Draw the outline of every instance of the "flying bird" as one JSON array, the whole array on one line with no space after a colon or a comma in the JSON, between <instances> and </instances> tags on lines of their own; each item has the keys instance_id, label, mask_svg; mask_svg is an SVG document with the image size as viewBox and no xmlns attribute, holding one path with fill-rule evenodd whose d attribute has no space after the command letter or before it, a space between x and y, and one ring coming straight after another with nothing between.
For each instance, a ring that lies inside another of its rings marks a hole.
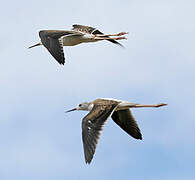
<instances>
[{"instance_id":1,"label":"flying bird","mask_svg":"<svg viewBox=\"0 0 195 180\"><path fill-rule=\"evenodd\" d=\"M72 112L70 111L80 110L89 111L89 112L82 120L82 138L85 158L85 162L89 164L92 161L101 132L106 121L110 116L116 124L122 128L125 132L131 136L136 139L142 139L142 135L138 126L138 125L129 108L155 107L156 108L167 105L167 104L162 103L158 104L138 104L125 101L107 98L100 98L102 99L97 99L91 102L85 102L78 105L78 107L65 112Z\"/></svg>"},{"instance_id":2,"label":"flying bird","mask_svg":"<svg viewBox=\"0 0 195 180\"><path fill-rule=\"evenodd\" d=\"M107 40L115 44L122 46L123 45L116 41L118 40L125 39L127 38L122 35L129 34L126 32L122 32L115 34L104 34L97 29L92 27L74 24L72 30L42 30L39 32L39 36L41 40L41 42L32 46L28 48L32 48L36 46L43 45L57 61L59 64L64 65L65 61L63 46L74 46L83 43L95 42L103 40ZM115 37L109 37L111 36L117 36Z\"/></svg>"}]
</instances>

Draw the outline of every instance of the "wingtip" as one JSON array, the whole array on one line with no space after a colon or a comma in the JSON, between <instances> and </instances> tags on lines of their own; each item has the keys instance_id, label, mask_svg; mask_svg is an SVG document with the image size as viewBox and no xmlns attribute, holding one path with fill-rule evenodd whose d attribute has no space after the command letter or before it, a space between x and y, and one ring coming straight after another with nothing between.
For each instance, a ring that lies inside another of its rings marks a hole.
<instances>
[{"instance_id":1,"label":"wingtip","mask_svg":"<svg viewBox=\"0 0 195 180\"><path fill-rule=\"evenodd\" d=\"M123 45L119 43L120 44L116 44L119 46L124 49L125 49L124 45Z\"/></svg>"},{"instance_id":2,"label":"wingtip","mask_svg":"<svg viewBox=\"0 0 195 180\"><path fill-rule=\"evenodd\" d=\"M85 163L89 165L91 163L92 159L85 159Z\"/></svg>"},{"instance_id":3,"label":"wingtip","mask_svg":"<svg viewBox=\"0 0 195 180\"><path fill-rule=\"evenodd\" d=\"M93 158L93 154L92 156L90 155L89 157L86 153L85 155L85 162L86 164L90 164Z\"/></svg>"},{"instance_id":4,"label":"wingtip","mask_svg":"<svg viewBox=\"0 0 195 180\"><path fill-rule=\"evenodd\" d=\"M142 136L141 132L140 134L139 132L136 138L136 139L141 140L143 139Z\"/></svg>"},{"instance_id":5,"label":"wingtip","mask_svg":"<svg viewBox=\"0 0 195 180\"><path fill-rule=\"evenodd\" d=\"M107 40L114 44L120 46L121 48L125 48L122 44L117 41L111 39Z\"/></svg>"},{"instance_id":6,"label":"wingtip","mask_svg":"<svg viewBox=\"0 0 195 180\"><path fill-rule=\"evenodd\" d=\"M56 58L57 62L61 65L64 65L65 64L65 60L61 61L58 61Z\"/></svg>"}]
</instances>

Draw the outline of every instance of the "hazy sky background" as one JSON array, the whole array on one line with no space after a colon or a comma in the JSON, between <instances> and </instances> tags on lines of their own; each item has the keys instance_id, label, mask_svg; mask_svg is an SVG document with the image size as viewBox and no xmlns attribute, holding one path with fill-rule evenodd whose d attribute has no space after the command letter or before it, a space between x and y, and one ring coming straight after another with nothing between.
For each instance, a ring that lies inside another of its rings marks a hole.
<instances>
[{"instance_id":1,"label":"hazy sky background","mask_svg":"<svg viewBox=\"0 0 195 180\"><path fill-rule=\"evenodd\" d=\"M11 1L1 2L0 21L1 19L0 68L0 110L1 114L0 123L0 180L62 180L66 179L81 180L91 179L96 180L142 179L155 180L195 180L194 154L195 150L195 113L194 109L195 91L195 34L195 10L195 1L173 0L146 1L142 0L126 0L122 1L112 0L88 1L90 0L74 1L57 0ZM81 137L81 120L87 112L64 113L65 111L74 107L80 102L93 100L100 97L107 97L131 101L137 103L166 103L170 105L157 109L132 109L133 113L137 120L143 135L143 141L136 140L128 136L110 119L106 124L98 145L93 161L90 165L85 165ZM83 44L73 47L65 47L66 65L60 66L43 46L28 50L27 47L39 42L38 32L42 29L70 29L74 23L94 26L106 33L113 33L123 31L129 31L128 39L120 42L125 46L125 50L108 42L101 42L89 44Z\"/></svg>"}]
</instances>

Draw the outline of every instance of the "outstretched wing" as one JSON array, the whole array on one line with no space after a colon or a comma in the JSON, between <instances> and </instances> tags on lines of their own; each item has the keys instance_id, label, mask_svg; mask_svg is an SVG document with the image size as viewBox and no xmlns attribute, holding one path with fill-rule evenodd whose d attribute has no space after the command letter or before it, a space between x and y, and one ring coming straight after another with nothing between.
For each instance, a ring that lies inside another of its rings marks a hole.
<instances>
[{"instance_id":1,"label":"outstretched wing","mask_svg":"<svg viewBox=\"0 0 195 180\"><path fill-rule=\"evenodd\" d=\"M103 126L106 121L112 113L116 107L117 105L118 104L114 104L110 105L94 105L93 109L83 118L82 123L82 136L84 151L85 159L86 163L90 163L92 159L95 152L99 137L100 137L100 134L103 128Z\"/></svg>"},{"instance_id":2,"label":"outstretched wing","mask_svg":"<svg viewBox=\"0 0 195 180\"><path fill-rule=\"evenodd\" d=\"M85 32L83 33L95 34L93 35L97 34L101 34L102 36L103 33L97 29L89 26L80 25L76 24L74 24L72 30L76 31ZM123 47L123 45L118 42L117 41L112 39L109 39L107 40L115 44L119 45ZM110 37L108 36L103 36L106 37Z\"/></svg>"},{"instance_id":3,"label":"outstretched wing","mask_svg":"<svg viewBox=\"0 0 195 180\"><path fill-rule=\"evenodd\" d=\"M133 137L137 139L142 139L142 135L138 126L138 125L131 112L129 109L124 110L114 111L114 112L111 117L112 117L112 118L116 124L120 126L123 130Z\"/></svg>"},{"instance_id":4,"label":"outstretched wing","mask_svg":"<svg viewBox=\"0 0 195 180\"><path fill-rule=\"evenodd\" d=\"M43 30L39 32L39 35L41 39L42 44L45 46L52 56L56 59L59 64L63 64L64 66L65 61L62 38L64 36L75 35L75 32L69 31L46 30Z\"/></svg>"},{"instance_id":5,"label":"outstretched wing","mask_svg":"<svg viewBox=\"0 0 195 180\"><path fill-rule=\"evenodd\" d=\"M63 34L62 32L56 31L40 31L39 34L42 43L50 53L57 61L59 64L63 64L64 66L65 60L63 48L63 45L61 39L60 39Z\"/></svg>"}]
</instances>

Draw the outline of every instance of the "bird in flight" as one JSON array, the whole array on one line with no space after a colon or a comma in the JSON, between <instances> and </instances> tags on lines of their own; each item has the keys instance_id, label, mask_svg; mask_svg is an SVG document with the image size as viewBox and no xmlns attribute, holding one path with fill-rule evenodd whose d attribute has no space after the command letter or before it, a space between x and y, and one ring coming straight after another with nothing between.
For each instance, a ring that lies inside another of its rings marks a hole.
<instances>
[{"instance_id":1,"label":"bird in flight","mask_svg":"<svg viewBox=\"0 0 195 180\"><path fill-rule=\"evenodd\" d=\"M70 111L80 110L89 111L89 112L82 120L82 138L85 158L85 162L89 164L92 161L101 132L106 121L110 116L116 124L122 128L125 132L131 136L136 139L142 139L142 135L139 128L137 123L130 110L130 108L134 108L151 107L157 108L162 106L166 106L167 104L162 103L158 104L138 104L125 101L107 98L100 98L102 99L97 99L91 102L85 102L78 105L78 107L65 112L72 112Z\"/></svg>"},{"instance_id":2,"label":"bird in flight","mask_svg":"<svg viewBox=\"0 0 195 180\"><path fill-rule=\"evenodd\" d=\"M45 46L45 47L56 60L59 64L64 65L65 61L63 46L74 46L83 43L95 42L103 40L107 40L115 44L122 46L117 40L126 39L123 35L129 34L126 32L122 32L115 34L104 34L97 29L92 27L81 25L74 24L72 30L42 30L39 32L39 36L41 40L41 42L29 47L30 48L41 45Z\"/></svg>"}]
</instances>

